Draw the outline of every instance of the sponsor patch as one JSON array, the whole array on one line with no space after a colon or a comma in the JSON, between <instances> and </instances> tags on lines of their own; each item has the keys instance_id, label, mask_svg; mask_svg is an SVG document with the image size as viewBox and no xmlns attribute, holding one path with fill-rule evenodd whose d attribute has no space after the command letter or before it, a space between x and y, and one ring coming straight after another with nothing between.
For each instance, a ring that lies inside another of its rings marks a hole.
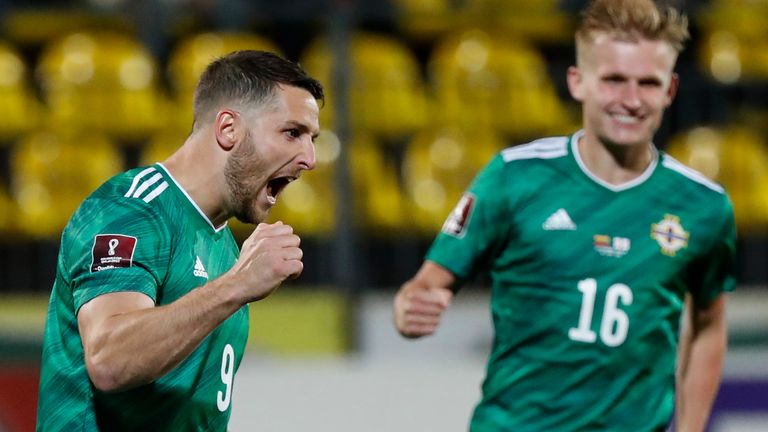
<instances>
[{"instance_id":1,"label":"sponsor patch","mask_svg":"<svg viewBox=\"0 0 768 432\"><path fill-rule=\"evenodd\" d=\"M476 199L475 195L465 192L454 209L444 223L442 228L442 232L453 236L459 238L463 237L464 234L473 210Z\"/></svg>"},{"instance_id":2,"label":"sponsor patch","mask_svg":"<svg viewBox=\"0 0 768 432\"><path fill-rule=\"evenodd\" d=\"M135 237L117 234L100 234L95 236L92 252L92 257L91 272L95 272L115 268L124 268L131 267L137 240Z\"/></svg>"}]
</instances>

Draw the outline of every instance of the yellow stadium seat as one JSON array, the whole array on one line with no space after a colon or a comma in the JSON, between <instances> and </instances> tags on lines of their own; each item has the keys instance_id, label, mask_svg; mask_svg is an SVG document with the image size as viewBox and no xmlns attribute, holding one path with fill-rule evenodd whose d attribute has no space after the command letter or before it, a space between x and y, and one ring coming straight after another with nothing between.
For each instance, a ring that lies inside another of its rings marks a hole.
<instances>
[{"instance_id":1,"label":"yellow stadium seat","mask_svg":"<svg viewBox=\"0 0 768 432\"><path fill-rule=\"evenodd\" d=\"M458 8L454 7L456 2L449 0L395 0L395 5L397 8L397 21L401 31L411 39L420 40L432 40L449 31L455 26L457 18Z\"/></svg>"},{"instance_id":2,"label":"yellow stadium seat","mask_svg":"<svg viewBox=\"0 0 768 432\"><path fill-rule=\"evenodd\" d=\"M232 32L207 32L187 37L180 41L178 45L174 47L170 55L168 70L169 80L173 89L174 112L172 120L177 127L189 129L192 123L192 102L195 88L200 76L208 64L217 58L238 50L262 50L280 53L277 46L271 41L261 36L252 33Z\"/></svg>"},{"instance_id":3,"label":"yellow stadium seat","mask_svg":"<svg viewBox=\"0 0 768 432\"><path fill-rule=\"evenodd\" d=\"M146 138L164 124L168 105L159 82L156 60L146 49L130 36L121 33L93 31L69 34L54 40L45 46L38 63L37 74L51 115L50 126L58 130L95 130L104 132L117 139L133 142Z\"/></svg>"},{"instance_id":4,"label":"yellow stadium seat","mask_svg":"<svg viewBox=\"0 0 768 432\"><path fill-rule=\"evenodd\" d=\"M755 131L745 127L734 126L723 130L701 127L681 133L671 139L668 149L669 154L713 180L722 184L728 192L733 204L738 229L741 234L768 228L768 148L764 139Z\"/></svg>"},{"instance_id":5,"label":"yellow stadium seat","mask_svg":"<svg viewBox=\"0 0 768 432\"><path fill-rule=\"evenodd\" d=\"M560 8L560 0L465 0L462 13L467 17L467 21L472 25L495 29L507 34L512 34L530 41L553 42L571 42L573 35L573 19L569 14Z\"/></svg>"},{"instance_id":6,"label":"yellow stadium seat","mask_svg":"<svg viewBox=\"0 0 768 432\"><path fill-rule=\"evenodd\" d=\"M714 0L696 16L703 34L699 41L697 57L702 68L715 79L726 84L732 84L742 80L765 79L768 75L768 14L768 2L760 0Z\"/></svg>"},{"instance_id":7,"label":"yellow stadium seat","mask_svg":"<svg viewBox=\"0 0 768 432\"><path fill-rule=\"evenodd\" d=\"M43 238L57 238L66 222L82 200L103 182L123 169L123 163L121 154L112 142L102 135L93 133L83 134L37 132L25 137L12 148L10 159L12 178L12 194L17 206L17 224L20 231L28 235Z\"/></svg>"},{"instance_id":8,"label":"yellow stadium seat","mask_svg":"<svg viewBox=\"0 0 768 432\"><path fill-rule=\"evenodd\" d=\"M349 112L351 125L354 131L373 135L377 138L398 140L411 134L427 123L427 110L426 95L422 76L415 55L400 41L390 36L372 33L361 32L352 35L350 42L349 52L351 67L348 72L349 88ZM321 111L320 121L323 127L334 128L334 98L338 97L333 86L334 61L328 38L322 37L312 42L302 56L301 62L308 72L323 83L327 91L326 105Z\"/></svg>"},{"instance_id":9,"label":"yellow stadium seat","mask_svg":"<svg viewBox=\"0 0 768 432\"><path fill-rule=\"evenodd\" d=\"M504 36L496 36L478 29L452 34L438 44L430 57L428 65L431 85L435 93L435 116L440 124L457 125L464 128L492 127L516 141L562 132L565 125L569 124L568 114L562 105L548 76L545 61L538 51L520 41Z\"/></svg>"},{"instance_id":10,"label":"yellow stadium seat","mask_svg":"<svg viewBox=\"0 0 768 432\"><path fill-rule=\"evenodd\" d=\"M464 0L460 1L450 0L396 0L395 4L398 9L397 21L401 29L409 38L417 40L431 40L464 27L476 27L491 28L507 33L512 33L527 40L545 42L570 42L572 37L573 21L572 16L559 7L559 0Z\"/></svg>"},{"instance_id":11,"label":"yellow stadium seat","mask_svg":"<svg viewBox=\"0 0 768 432\"><path fill-rule=\"evenodd\" d=\"M457 128L442 128L421 132L407 147L404 163L404 178L405 190L410 206L411 219L421 233L432 234L439 230L443 222L476 175L504 145L500 137L490 130L482 129L469 133Z\"/></svg>"},{"instance_id":12,"label":"yellow stadium seat","mask_svg":"<svg viewBox=\"0 0 768 432\"><path fill-rule=\"evenodd\" d=\"M407 214L407 206L400 180L400 167L398 162L394 157L389 157L385 151L386 147L375 141L371 135L358 134L350 145L349 151L350 169L353 185L353 202L356 219L359 225L364 227L372 236L388 236L404 234L408 234L413 230Z\"/></svg>"},{"instance_id":13,"label":"yellow stadium seat","mask_svg":"<svg viewBox=\"0 0 768 432\"><path fill-rule=\"evenodd\" d=\"M9 143L38 125L42 114L42 106L34 95L29 82L30 77L28 67L15 49L8 43L0 41L0 120L0 143Z\"/></svg>"},{"instance_id":14,"label":"yellow stadium seat","mask_svg":"<svg viewBox=\"0 0 768 432\"><path fill-rule=\"evenodd\" d=\"M139 158L139 166L144 166L153 164L157 162L162 162L174 153L177 149L181 147L189 135L188 131L170 128L166 130L161 131L150 138L146 145L142 149Z\"/></svg>"}]
</instances>

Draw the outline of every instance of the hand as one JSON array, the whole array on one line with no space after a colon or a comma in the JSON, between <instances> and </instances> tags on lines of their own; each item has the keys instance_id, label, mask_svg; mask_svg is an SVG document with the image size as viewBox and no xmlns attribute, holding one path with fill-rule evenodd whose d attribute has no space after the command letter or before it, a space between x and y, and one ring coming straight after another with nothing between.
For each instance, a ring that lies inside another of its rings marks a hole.
<instances>
[{"instance_id":1,"label":"hand","mask_svg":"<svg viewBox=\"0 0 768 432\"><path fill-rule=\"evenodd\" d=\"M439 324L442 314L450 305L453 294L449 289L441 287L428 287L420 285L412 280L403 285L394 300L394 314L395 326L402 335L409 338L416 338L433 334Z\"/></svg>"},{"instance_id":2,"label":"hand","mask_svg":"<svg viewBox=\"0 0 768 432\"><path fill-rule=\"evenodd\" d=\"M260 300L271 294L285 279L298 277L303 270L303 251L299 248L300 238L293 233L292 227L281 222L272 224L260 223L243 244L240 257L227 275L235 287L240 290L245 302L250 302Z\"/></svg>"}]
</instances>

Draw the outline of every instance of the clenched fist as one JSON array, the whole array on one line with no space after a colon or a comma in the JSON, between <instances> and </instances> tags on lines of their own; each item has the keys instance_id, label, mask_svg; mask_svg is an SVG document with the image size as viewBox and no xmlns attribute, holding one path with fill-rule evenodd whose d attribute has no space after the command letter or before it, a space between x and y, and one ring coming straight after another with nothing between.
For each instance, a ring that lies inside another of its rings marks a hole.
<instances>
[{"instance_id":1,"label":"clenched fist","mask_svg":"<svg viewBox=\"0 0 768 432\"><path fill-rule=\"evenodd\" d=\"M429 286L416 279L405 283L394 299L394 319L397 330L404 336L410 338L415 338L432 334L436 329L444 312L450 304L453 294L450 289L440 286Z\"/></svg>"},{"instance_id":2,"label":"clenched fist","mask_svg":"<svg viewBox=\"0 0 768 432\"><path fill-rule=\"evenodd\" d=\"M303 270L303 252L300 248L300 238L293 233L292 227L281 222L277 222L273 224L260 223L249 237L244 241L239 258L227 275L237 286L245 302L257 301L269 295L286 279L298 277Z\"/></svg>"}]
</instances>

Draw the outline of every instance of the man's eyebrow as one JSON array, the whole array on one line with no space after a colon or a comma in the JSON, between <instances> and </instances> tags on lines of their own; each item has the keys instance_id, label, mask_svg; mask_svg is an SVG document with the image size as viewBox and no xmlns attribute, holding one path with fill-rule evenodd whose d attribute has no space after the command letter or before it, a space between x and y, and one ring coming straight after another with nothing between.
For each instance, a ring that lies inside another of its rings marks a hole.
<instances>
[{"instance_id":1,"label":"man's eyebrow","mask_svg":"<svg viewBox=\"0 0 768 432\"><path fill-rule=\"evenodd\" d=\"M287 126L293 127L300 130L301 133L310 133L310 127L305 124L298 121L292 120L288 120L286 123ZM315 139L319 136L319 130L318 132L311 134L312 138Z\"/></svg>"}]
</instances>

